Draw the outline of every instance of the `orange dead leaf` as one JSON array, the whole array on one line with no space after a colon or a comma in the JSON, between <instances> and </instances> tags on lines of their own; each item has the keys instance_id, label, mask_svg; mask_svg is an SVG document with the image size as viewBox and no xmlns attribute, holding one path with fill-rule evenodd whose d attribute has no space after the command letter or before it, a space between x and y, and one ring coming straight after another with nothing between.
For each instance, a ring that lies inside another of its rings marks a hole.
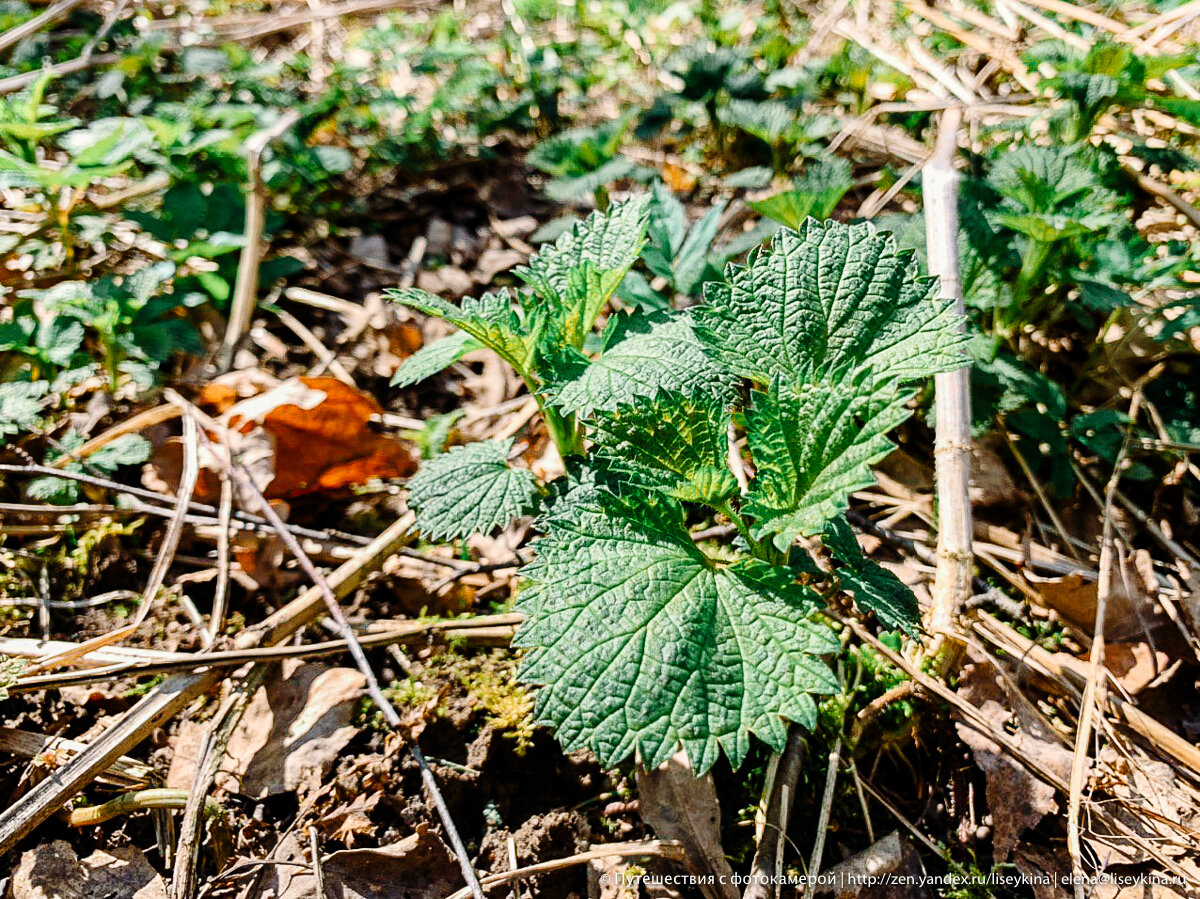
<instances>
[{"instance_id":1,"label":"orange dead leaf","mask_svg":"<svg viewBox=\"0 0 1200 899\"><path fill-rule=\"evenodd\" d=\"M275 476L264 492L268 499L292 497L309 492L338 490L376 478L406 477L415 471L416 461L402 444L373 430L382 410L373 398L333 378L302 378L281 384L273 390L230 407L224 417L231 428L248 435L259 425L274 439Z\"/></svg>"},{"instance_id":2,"label":"orange dead leaf","mask_svg":"<svg viewBox=\"0 0 1200 899\"><path fill-rule=\"evenodd\" d=\"M221 421L239 436L235 450L268 500L287 499L312 492L333 492L377 478L405 477L415 472L416 460L405 445L376 431L381 408L373 398L333 378L299 378L277 383L253 395L246 395L262 383L259 379L240 378L207 384L196 400L205 409L219 414ZM171 438L157 449L146 477L169 490L177 486L183 449L179 438ZM196 486L195 497L201 501L213 501L219 494L219 483L209 459Z\"/></svg>"}]
</instances>

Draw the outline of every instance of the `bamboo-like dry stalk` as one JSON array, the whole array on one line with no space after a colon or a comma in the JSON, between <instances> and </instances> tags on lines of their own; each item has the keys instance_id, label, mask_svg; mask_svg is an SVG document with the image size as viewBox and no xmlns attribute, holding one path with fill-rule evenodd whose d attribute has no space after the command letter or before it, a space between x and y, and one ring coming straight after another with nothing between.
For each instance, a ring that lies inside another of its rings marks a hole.
<instances>
[{"instance_id":1,"label":"bamboo-like dry stalk","mask_svg":"<svg viewBox=\"0 0 1200 899\"><path fill-rule=\"evenodd\" d=\"M932 592L934 604L926 626L933 639L930 649L943 673L952 670L960 659L963 644L956 635L958 608L972 593L972 513L969 496L971 439L968 364L956 370L935 376L936 437L935 442L936 490L938 506L937 570ZM940 297L953 300L960 316L965 314L959 271L958 249L957 176L952 163L957 152L957 133L963 116L960 108L950 107L941 116L935 150L922 175L929 269L940 281Z\"/></svg>"},{"instance_id":2,"label":"bamboo-like dry stalk","mask_svg":"<svg viewBox=\"0 0 1200 899\"><path fill-rule=\"evenodd\" d=\"M294 109L283 114L275 123L253 135L246 143L247 177L244 237L227 328L217 357L219 367L226 368L231 362L236 348L249 328L257 297L258 277L262 253L261 241L265 224L266 199L261 178L262 157L268 146L295 125L301 114Z\"/></svg>"}]
</instances>

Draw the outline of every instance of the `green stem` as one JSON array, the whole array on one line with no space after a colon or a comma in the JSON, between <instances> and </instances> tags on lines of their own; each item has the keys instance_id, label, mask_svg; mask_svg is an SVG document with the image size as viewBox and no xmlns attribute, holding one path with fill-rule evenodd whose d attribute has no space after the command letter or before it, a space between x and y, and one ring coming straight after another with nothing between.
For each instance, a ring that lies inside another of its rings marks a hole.
<instances>
[{"instance_id":1,"label":"green stem","mask_svg":"<svg viewBox=\"0 0 1200 899\"><path fill-rule=\"evenodd\" d=\"M539 396L538 401L548 430L560 453L563 458L572 455L582 455L584 451L583 442L583 430L573 414L561 412L553 407L546 406Z\"/></svg>"},{"instance_id":2,"label":"green stem","mask_svg":"<svg viewBox=\"0 0 1200 899\"><path fill-rule=\"evenodd\" d=\"M1054 243L1032 240L1023 258L1021 267L1014 285L1014 301L1010 313L1002 318L1002 329L1006 338L1018 322L1033 320L1033 310L1029 308L1032 304L1032 292L1041 276Z\"/></svg>"},{"instance_id":3,"label":"green stem","mask_svg":"<svg viewBox=\"0 0 1200 899\"><path fill-rule=\"evenodd\" d=\"M758 540L753 536L745 519L733 505L731 499L725 499L716 508L730 520L737 528L740 534L747 543L753 556L761 560L777 564L781 561L780 554L771 543Z\"/></svg>"}]
</instances>

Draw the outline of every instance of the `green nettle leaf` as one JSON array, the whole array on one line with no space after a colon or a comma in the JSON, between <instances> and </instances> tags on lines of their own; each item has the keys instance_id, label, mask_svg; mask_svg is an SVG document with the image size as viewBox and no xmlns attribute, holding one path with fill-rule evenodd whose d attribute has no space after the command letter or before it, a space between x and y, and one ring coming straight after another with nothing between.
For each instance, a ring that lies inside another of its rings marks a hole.
<instances>
[{"instance_id":1,"label":"green nettle leaf","mask_svg":"<svg viewBox=\"0 0 1200 899\"><path fill-rule=\"evenodd\" d=\"M748 204L752 209L790 228L796 229L802 227L803 221L810 216L819 219L828 218L852 184L850 165L841 159L827 161L811 166L795 180L793 189L779 193L760 201L753 201Z\"/></svg>"},{"instance_id":2,"label":"green nettle leaf","mask_svg":"<svg viewBox=\"0 0 1200 899\"><path fill-rule=\"evenodd\" d=\"M403 361L392 376L391 385L406 387L424 380L440 372L470 352L482 348L484 344L464 331L458 331L423 347Z\"/></svg>"},{"instance_id":3,"label":"green nettle leaf","mask_svg":"<svg viewBox=\"0 0 1200 899\"><path fill-rule=\"evenodd\" d=\"M848 522L839 516L829 521L823 541L836 560L843 564L836 571L841 587L853 593L857 604L862 610L873 612L885 627L904 630L915 635L920 623L920 611L914 594L897 576L864 555Z\"/></svg>"},{"instance_id":4,"label":"green nettle leaf","mask_svg":"<svg viewBox=\"0 0 1200 899\"><path fill-rule=\"evenodd\" d=\"M690 395L729 398L732 394L732 378L715 365L696 333L691 315L687 313L658 313L643 318L639 323L630 326L622 339L613 343L599 358L590 361L581 353L573 351L560 354L553 359L545 374L546 392L553 404L570 413L613 408L641 397L653 397L666 388Z\"/></svg>"},{"instance_id":5,"label":"green nettle leaf","mask_svg":"<svg viewBox=\"0 0 1200 899\"><path fill-rule=\"evenodd\" d=\"M88 457L88 463L93 467L105 473L111 473L121 466L141 464L149 460L153 447L149 440L137 434L128 434L117 438Z\"/></svg>"},{"instance_id":6,"label":"green nettle leaf","mask_svg":"<svg viewBox=\"0 0 1200 899\"><path fill-rule=\"evenodd\" d=\"M587 219L559 237L554 244L530 259L528 265L516 268L514 273L544 298L565 305L564 298L568 292L571 272L588 262L599 272L627 272L641 252L649 219L647 196L643 195L613 206L607 213L594 212Z\"/></svg>"},{"instance_id":7,"label":"green nettle leaf","mask_svg":"<svg viewBox=\"0 0 1200 899\"><path fill-rule=\"evenodd\" d=\"M641 251L648 221L647 200L642 196L616 206L607 214L595 213L560 236L554 244L514 271L531 289L512 292L504 290L462 300L461 306L418 289L389 289L389 299L450 322L509 362L532 388L537 382L540 359L571 347L581 349L599 314L608 302ZM450 365L455 344L435 344L408 369L398 372L399 383L412 383L441 369L432 367L444 359Z\"/></svg>"},{"instance_id":8,"label":"green nettle leaf","mask_svg":"<svg viewBox=\"0 0 1200 899\"><path fill-rule=\"evenodd\" d=\"M546 309L538 307L534 299L526 293L514 294L507 290L487 293L478 298L465 298L460 306L422 290L410 288L388 290L390 300L446 320L494 351L512 365L521 374L530 372L538 342L547 323Z\"/></svg>"},{"instance_id":9,"label":"green nettle leaf","mask_svg":"<svg viewBox=\"0 0 1200 899\"><path fill-rule=\"evenodd\" d=\"M610 270L600 270L589 260L569 271L566 289L562 297L564 317L562 325L564 342L573 347L581 347L600 312L608 302L628 272L628 267Z\"/></svg>"},{"instance_id":10,"label":"green nettle leaf","mask_svg":"<svg viewBox=\"0 0 1200 899\"><path fill-rule=\"evenodd\" d=\"M1024 144L1000 156L987 180L1002 196L1001 202L991 216L996 223L1043 243L1068 239L1113 226L1121 219L1119 195L1103 186L1100 173L1091 157L1076 147L1046 147Z\"/></svg>"},{"instance_id":11,"label":"green nettle leaf","mask_svg":"<svg viewBox=\"0 0 1200 899\"><path fill-rule=\"evenodd\" d=\"M49 383L42 381L34 382L16 382L0 383L0 441L7 435L14 434L33 425L41 412L43 400L49 389Z\"/></svg>"},{"instance_id":12,"label":"green nettle leaf","mask_svg":"<svg viewBox=\"0 0 1200 899\"><path fill-rule=\"evenodd\" d=\"M632 404L623 404L613 411L598 413L592 422L596 429L592 447L615 483L613 488L635 496L658 490L680 500L718 505L738 491L738 484L727 464L727 429L730 416L727 407L712 398L692 398L668 391L654 398L640 398Z\"/></svg>"},{"instance_id":13,"label":"green nettle leaf","mask_svg":"<svg viewBox=\"0 0 1200 899\"><path fill-rule=\"evenodd\" d=\"M510 467L508 458L513 439L484 441L454 448L425 462L409 482L409 505L415 511L417 528L430 539L454 539L476 533L486 534L522 515L536 511L539 495L536 477L530 470Z\"/></svg>"},{"instance_id":14,"label":"green nettle leaf","mask_svg":"<svg viewBox=\"0 0 1200 899\"><path fill-rule=\"evenodd\" d=\"M851 225L807 219L798 232L787 228L776 234L767 248L750 256L746 267L729 266L725 282L705 285L708 305L697 310L698 330L723 365L733 372L765 386L778 374L795 381L811 379L822 372L869 365L880 381L903 383L960 366L964 338L959 332L952 302L936 298L936 282L919 276L911 251L899 251L895 239L868 223Z\"/></svg>"},{"instance_id":15,"label":"green nettle leaf","mask_svg":"<svg viewBox=\"0 0 1200 899\"><path fill-rule=\"evenodd\" d=\"M754 518L754 534L759 537L774 535L775 546L785 552L798 537L819 534L829 520L846 510L850 494L875 483L870 467L888 455L894 447L886 435L909 416L906 393L895 392L886 402L863 373L821 383L792 385L778 377L766 391L756 391L746 412L748 442L757 471L744 510Z\"/></svg>"},{"instance_id":16,"label":"green nettle leaf","mask_svg":"<svg viewBox=\"0 0 1200 899\"><path fill-rule=\"evenodd\" d=\"M603 764L614 765L635 751L649 768L669 758L682 743L698 775L709 769L722 749L736 767L746 757L751 732L777 751L785 745L787 719L812 729L817 717L812 695L836 692L837 680L820 657L840 648L832 630L808 619L816 607L817 596L792 581L790 572L751 559L716 568L692 543L682 526L600 510L585 510L573 521L558 520L537 545L538 559L522 571L528 582L516 605L526 616L515 643L533 649L522 662L522 678L543 686L537 693L538 720L556 726L559 739L568 750L589 746Z\"/></svg>"},{"instance_id":17,"label":"green nettle leaf","mask_svg":"<svg viewBox=\"0 0 1200 899\"><path fill-rule=\"evenodd\" d=\"M562 203L575 203L593 196L596 190L620 179L635 175L640 167L632 160L622 157L618 157L605 163L594 170L581 174L556 177L546 184L545 193L552 200Z\"/></svg>"},{"instance_id":18,"label":"green nettle leaf","mask_svg":"<svg viewBox=\"0 0 1200 899\"><path fill-rule=\"evenodd\" d=\"M67 365L82 346L85 335L85 328L83 323L77 319L65 316L56 316L43 322L39 326L37 336L37 345L46 361L59 366Z\"/></svg>"}]
</instances>

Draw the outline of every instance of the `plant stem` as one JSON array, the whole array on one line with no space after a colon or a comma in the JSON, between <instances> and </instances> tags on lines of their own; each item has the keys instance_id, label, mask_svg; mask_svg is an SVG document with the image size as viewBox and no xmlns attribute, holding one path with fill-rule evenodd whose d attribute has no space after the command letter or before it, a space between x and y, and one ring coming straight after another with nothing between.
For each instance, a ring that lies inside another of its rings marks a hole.
<instances>
[{"instance_id":1,"label":"plant stem","mask_svg":"<svg viewBox=\"0 0 1200 899\"><path fill-rule=\"evenodd\" d=\"M1033 319L1032 310L1028 309L1032 302L1032 290L1041 276L1054 243L1032 240L1025 255L1013 289L1014 300L1007 315L1002 316L1002 330L1006 337L1011 335L1011 330L1020 320L1029 321Z\"/></svg>"},{"instance_id":2,"label":"plant stem","mask_svg":"<svg viewBox=\"0 0 1200 899\"><path fill-rule=\"evenodd\" d=\"M583 431L574 415L569 413L563 413L553 407L545 405L539 396L538 403L548 430L562 457L566 457L570 455L582 455L584 451L583 444Z\"/></svg>"},{"instance_id":3,"label":"plant stem","mask_svg":"<svg viewBox=\"0 0 1200 899\"><path fill-rule=\"evenodd\" d=\"M969 380L970 364L963 364L960 368L935 376L936 435L934 453L938 519L937 569L933 591L933 604L925 625L931 639L928 649L942 675L955 671L964 647L957 633L959 608L972 593L973 531L969 488L971 445ZM965 317L958 254L958 177L952 164L958 150L957 135L962 116L961 108L950 108L940 118L935 152L924 169L924 196L926 231L930 272L940 279L940 296L952 300L959 316ZM1046 259L1043 255L1037 270Z\"/></svg>"}]
</instances>

